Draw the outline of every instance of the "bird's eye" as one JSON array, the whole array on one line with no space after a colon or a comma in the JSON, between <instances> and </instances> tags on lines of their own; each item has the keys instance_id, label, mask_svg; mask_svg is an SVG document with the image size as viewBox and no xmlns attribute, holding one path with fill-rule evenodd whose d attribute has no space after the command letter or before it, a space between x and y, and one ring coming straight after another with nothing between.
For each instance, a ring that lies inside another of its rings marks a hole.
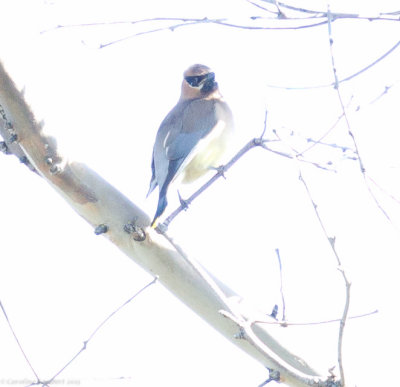
<instances>
[{"instance_id":1,"label":"bird's eye","mask_svg":"<svg viewBox=\"0 0 400 387\"><path fill-rule=\"evenodd\" d=\"M207 77L207 74L199 76L186 76L185 79L188 83L190 86L194 87L198 87L203 80Z\"/></svg>"}]
</instances>

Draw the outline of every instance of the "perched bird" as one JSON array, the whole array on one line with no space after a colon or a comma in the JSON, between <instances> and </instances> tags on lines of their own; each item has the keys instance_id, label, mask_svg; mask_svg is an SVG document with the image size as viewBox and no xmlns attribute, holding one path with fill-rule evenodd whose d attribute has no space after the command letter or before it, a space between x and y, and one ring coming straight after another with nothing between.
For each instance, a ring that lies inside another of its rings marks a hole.
<instances>
[{"instance_id":1,"label":"perched bird","mask_svg":"<svg viewBox=\"0 0 400 387\"><path fill-rule=\"evenodd\" d=\"M162 122L157 133L153 151L152 166L152 176L148 196L158 185L159 189L159 198L156 213L151 224L152 227L164 211L167 205L167 193L169 185L177 178L183 183L190 183L203 175L212 168L219 167L218 163L227 146L233 130L233 117L230 109L223 99L219 91L214 72L209 67L199 64L194 64L185 71L181 89L181 95L179 101Z\"/></svg>"}]
</instances>

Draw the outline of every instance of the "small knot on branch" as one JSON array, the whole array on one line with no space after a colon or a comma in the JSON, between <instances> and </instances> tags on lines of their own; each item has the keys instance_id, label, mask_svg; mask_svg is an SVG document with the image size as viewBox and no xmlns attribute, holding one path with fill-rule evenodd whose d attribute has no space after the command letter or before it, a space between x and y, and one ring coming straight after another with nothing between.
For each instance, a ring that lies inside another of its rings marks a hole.
<instances>
[{"instance_id":1,"label":"small knot on branch","mask_svg":"<svg viewBox=\"0 0 400 387\"><path fill-rule=\"evenodd\" d=\"M258 387L262 387L271 382L272 381L280 382L280 375L279 371L270 369L268 367L269 375L269 376L267 380L258 386Z\"/></svg>"},{"instance_id":2,"label":"small knot on branch","mask_svg":"<svg viewBox=\"0 0 400 387\"><path fill-rule=\"evenodd\" d=\"M0 152L1 152L7 155L11 154L11 153L5 141L1 141L0 144Z\"/></svg>"},{"instance_id":3,"label":"small knot on branch","mask_svg":"<svg viewBox=\"0 0 400 387\"><path fill-rule=\"evenodd\" d=\"M10 135L10 140L9 138L10 144L16 143L18 140L18 135L14 133Z\"/></svg>"},{"instance_id":4,"label":"small knot on branch","mask_svg":"<svg viewBox=\"0 0 400 387\"><path fill-rule=\"evenodd\" d=\"M235 334L234 333L234 338L238 340L242 340L245 339L245 332L243 328L244 327L240 327L239 332Z\"/></svg>"},{"instance_id":5,"label":"small knot on branch","mask_svg":"<svg viewBox=\"0 0 400 387\"><path fill-rule=\"evenodd\" d=\"M102 224L98 225L95 229L94 232L96 235L100 235L108 232L109 228L106 224Z\"/></svg>"},{"instance_id":6,"label":"small knot on branch","mask_svg":"<svg viewBox=\"0 0 400 387\"><path fill-rule=\"evenodd\" d=\"M126 233L130 234L135 241L141 242L145 240L146 238L146 234L143 228L136 225L136 219L131 222L126 224L125 224L123 228Z\"/></svg>"},{"instance_id":7,"label":"small knot on branch","mask_svg":"<svg viewBox=\"0 0 400 387\"><path fill-rule=\"evenodd\" d=\"M262 146L264 143L264 141L262 137L258 138L254 138L253 140L253 144L256 146Z\"/></svg>"},{"instance_id":8,"label":"small knot on branch","mask_svg":"<svg viewBox=\"0 0 400 387\"><path fill-rule=\"evenodd\" d=\"M27 165L29 164L29 161L27 157L25 156L21 156L19 159L20 163Z\"/></svg>"}]
</instances>

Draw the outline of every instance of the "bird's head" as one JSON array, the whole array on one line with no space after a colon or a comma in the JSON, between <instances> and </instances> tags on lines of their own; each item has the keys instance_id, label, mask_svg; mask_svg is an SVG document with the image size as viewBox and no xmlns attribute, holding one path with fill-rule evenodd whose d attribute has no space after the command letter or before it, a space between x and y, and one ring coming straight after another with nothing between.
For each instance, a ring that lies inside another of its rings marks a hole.
<instances>
[{"instance_id":1,"label":"bird's head","mask_svg":"<svg viewBox=\"0 0 400 387\"><path fill-rule=\"evenodd\" d=\"M184 79L182 84L182 88L181 99L188 99L205 98L213 94L218 93L218 84L215 80L215 75L210 68L204 65L196 64L189 67L184 73Z\"/></svg>"}]
</instances>

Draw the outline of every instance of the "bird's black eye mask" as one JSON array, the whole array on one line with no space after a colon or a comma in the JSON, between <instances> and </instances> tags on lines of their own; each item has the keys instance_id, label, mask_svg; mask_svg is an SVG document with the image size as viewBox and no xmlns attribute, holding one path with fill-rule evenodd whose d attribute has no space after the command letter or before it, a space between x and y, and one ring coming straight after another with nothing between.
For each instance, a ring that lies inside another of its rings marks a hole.
<instances>
[{"instance_id":1,"label":"bird's black eye mask","mask_svg":"<svg viewBox=\"0 0 400 387\"><path fill-rule=\"evenodd\" d=\"M215 78L215 74L213 72L198 76L186 76L185 79L188 83L189 85L193 87L197 87L206 79L210 80L213 82Z\"/></svg>"}]
</instances>

